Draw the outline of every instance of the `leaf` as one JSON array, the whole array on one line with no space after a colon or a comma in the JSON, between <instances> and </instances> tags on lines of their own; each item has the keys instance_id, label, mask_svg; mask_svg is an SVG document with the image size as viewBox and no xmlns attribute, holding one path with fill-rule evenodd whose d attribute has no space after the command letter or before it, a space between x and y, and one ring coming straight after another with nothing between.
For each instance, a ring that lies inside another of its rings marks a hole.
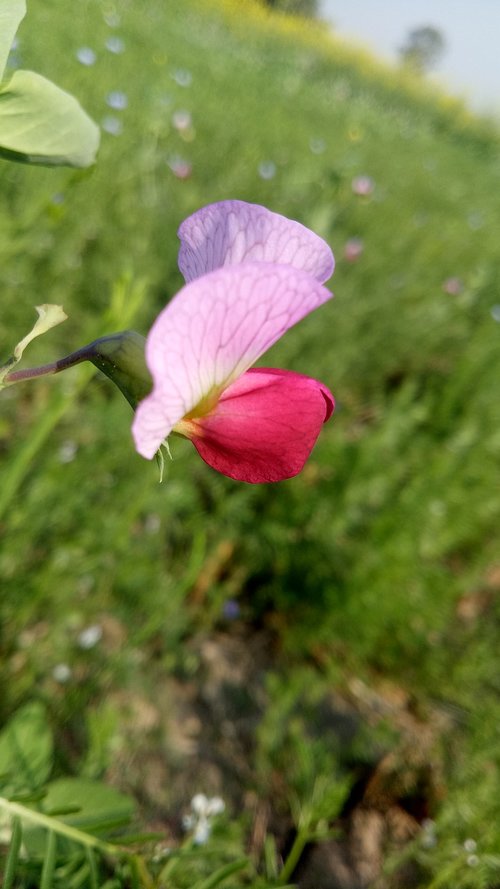
<instances>
[{"instance_id":1,"label":"leaf","mask_svg":"<svg viewBox=\"0 0 500 889\"><path fill-rule=\"evenodd\" d=\"M248 859L241 859L223 866L210 876L207 879L197 882L193 889L215 889L224 881L229 877L248 866Z\"/></svg>"},{"instance_id":2,"label":"leaf","mask_svg":"<svg viewBox=\"0 0 500 889\"><path fill-rule=\"evenodd\" d=\"M134 803L132 799L117 790L102 783L88 779L74 778L64 778L53 781L48 785L43 808L48 813L78 806L78 811L62 817L63 822L85 829L96 830L106 823L125 823L129 821L134 811Z\"/></svg>"},{"instance_id":3,"label":"leaf","mask_svg":"<svg viewBox=\"0 0 500 889\"><path fill-rule=\"evenodd\" d=\"M72 778L60 778L47 785L43 806L44 817L48 815L54 818L54 831L62 835L59 840L59 849L67 856L78 852L81 848L76 838L64 836L64 831L58 831L55 822L61 823L77 829L84 834L94 834L129 822L134 811L135 805L132 799L115 789L99 782L88 779ZM30 855L45 855L48 834L46 829L29 825L24 830L24 843ZM57 814L71 809L70 814Z\"/></svg>"},{"instance_id":4,"label":"leaf","mask_svg":"<svg viewBox=\"0 0 500 889\"><path fill-rule=\"evenodd\" d=\"M17 344L14 350L15 361L19 361L26 347L32 340L48 331L64 321L68 319L61 305L52 304L44 304L35 307L39 317L31 331Z\"/></svg>"},{"instance_id":5,"label":"leaf","mask_svg":"<svg viewBox=\"0 0 500 889\"><path fill-rule=\"evenodd\" d=\"M99 129L83 110L75 98L40 75L29 71L17 70L11 79L0 88L0 156L25 162L49 165L68 165L78 167L89 166L94 162L100 138Z\"/></svg>"},{"instance_id":6,"label":"leaf","mask_svg":"<svg viewBox=\"0 0 500 889\"><path fill-rule=\"evenodd\" d=\"M19 25L26 13L26 5L25 0L2 0L0 11L0 81L2 80L10 50Z\"/></svg>"},{"instance_id":7,"label":"leaf","mask_svg":"<svg viewBox=\"0 0 500 889\"><path fill-rule=\"evenodd\" d=\"M53 304L44 304L35 308L39 316L31 331L15 346L13 354L8 360L0 369L0 390L9 384L5 381L12 369L20 360L25 349L33 339L47 332L55 326L66 320L67 316L63 310L62 306Z\"/></svg>"},{"instance_id":8,"label":"leaf","mask_svg":"<svg viewBox=\"0 0 500 889\"><path fill-rule=\"evenodd\" d=\"M44 707L38 701L26 705L19 710L0 734L0 774L7 774L10 785L16 789L36 789L46 782L51 772L53 759L53 742Z\"/></svg>"}]
</instances>

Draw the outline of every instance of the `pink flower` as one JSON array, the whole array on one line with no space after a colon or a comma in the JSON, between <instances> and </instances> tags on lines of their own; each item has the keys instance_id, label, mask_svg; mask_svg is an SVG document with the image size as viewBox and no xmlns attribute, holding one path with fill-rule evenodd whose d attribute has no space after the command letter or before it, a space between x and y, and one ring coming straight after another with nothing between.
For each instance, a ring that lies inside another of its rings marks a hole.
<instances>
[{"instance_id":1,"label":"pink flower","mask_svg":"<svg viewBox=\"0 0 500 889\"><path fill-rule=\"evenodd\" d=\"M176 177L181 180L188 179L192 173L192 166L190 162L179 157L175 157L168 161L168 165Z\"/></svg>"},{"instance_id":2,"label":"pink flower","mask_svg":"<svg viewBox=\"0 0 500 889\"><path fill-rule=\"evenodd\" d=\"M448 294L455 296L460 295L463 289L463 282L459 277L453 276L448 278L443 282L442 287L443 291Z\"/></svg>"},{"instance_id":3,"label":"pink flower","mask_svg":"<svg viewBox=\"0 0 500 889\"><path fill-rule=\"evenodd\" d=\"M323 285L333 272L334 262L329 245L305 227L259 206L237 201L226 201L203 208L184 221L179 229L180 242L179 266L187 283L158 316L147 338L146 361L153 379L153 390L138 406L132 427L138 453L151 460L172 430L190 438L204 461L230 478L253 483L277 481L294 476L302 469L326 420L333 414L334 398L324 384L295 372L263 368L249 369L290 327L333 296Z\"/></svg>"},{"instance_id":4,"label":"pink flower","mask_svg":"<svg viewBox=\"0 0 500 889\"><path fill-rule=\"evenodd\" d=\"M353 263L359 259L364 250L364 245L363 240L357 237L349 238L344 246L344 257L348 262Z\"/></svg>"},{"instance_id":5,"label":"pink flower","mask_svg":"<svg viewBox=\"0 0 500 889\"><path fill-rule=\"evenodd\" d=\"M369 196L373 193L375 186L374 180L369 175L362 175L355 177L352 181L352 189L353 193L359 196Z\"/></svg>"}]
</instances>

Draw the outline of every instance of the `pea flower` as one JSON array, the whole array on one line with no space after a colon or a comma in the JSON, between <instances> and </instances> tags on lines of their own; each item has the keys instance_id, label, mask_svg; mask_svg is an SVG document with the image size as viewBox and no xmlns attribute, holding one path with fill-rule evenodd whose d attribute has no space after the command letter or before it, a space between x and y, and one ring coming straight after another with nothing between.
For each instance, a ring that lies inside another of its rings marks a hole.
<instances>
[{"instance_id":1,"label":"pea flower","mask_svg":"<svg viewBox=\"0 0 500 889\"><path fill-rule=\"evenodd\" d=\"M198 793L191 799L191 813L185 816L183 820L184 829L192 832L192 840L195 845L203 845L207 842L211 835L213 819L224 812L225 808L225 802L219 797L208 798L204 793Z\"/></svg>"},{"instance_id":2,"label":"pea flower","mask_svg":"<svg viewBox=\"0 0 500 889\"><path fill-rule=\"evenodd\" d=\"M234 479L251 483L272 482L290 478L302 470L324 423L334 411L334 397L323 383L293 371L251 367L289 328L333 296L323 285L333 272L334 262L331 250L323 240L302 225L259 206L239 201L225 201L202 208L184 221L178 232L180 240L179 267L187 283L156 318L146 341L146 363L153 380L153 389L137 407L132 429L137 451L151 460L172 430L190 439L204 461L218 471Z\"/></svg>"}]
</instances>

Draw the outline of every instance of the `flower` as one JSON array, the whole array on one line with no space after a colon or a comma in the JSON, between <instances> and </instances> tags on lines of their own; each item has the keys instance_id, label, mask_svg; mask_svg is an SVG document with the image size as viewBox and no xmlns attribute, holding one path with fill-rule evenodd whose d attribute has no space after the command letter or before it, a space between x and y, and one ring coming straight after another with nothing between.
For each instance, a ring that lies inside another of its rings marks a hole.
<instances>
[{"instance_id":1,"label":"flower","mask_svg":"<svg viewBox=\"0 0 500 889\"><path fill-rule=\"evenodd\" d=\"M259 164L258 168L258 172L260 177L265 180L269 180L273 178L276 174L276 165L273 161L269 160L270 161L263 161Z\"/></svg>"},{"instance_id":2,"label":"flower","mask_svg":"<svg viewBox=\"0 0 500 889\"><path fill-rule=\"evenodd\" d=\"M353 193L359 196L369 196L373 193L375 186L374 180L369 175L361 175L353 178L351 185Z\"/></svg>"},{"instance_id":3,"label":"flower","mask_svg":"<svg viewBox=\"0 0 500 889\"><path fill-rule=\"evenodd\" d=\"M347 240L344 246L344 257L348 262L355 263L360 257L364 250L364 244L362 238L354 237Z\"/></svg>"},{"instance_id":4,"label":"flower","mask_svg":"<svg viewBox=\"0 0 500 889\"><path fill-rule=\"evenodd\" d=\"M179 132L184 132L192 129L192 120L191 113L186 110L182 109L174 112L172 116L172 124L175 129Z\"/></svg>"},{"instance_id":5,"label":"flower","mask_svg":"<svg viewBox=\"0 0 500 889\"><path fill-rule=\"evenodd\" d=\"M183 180L190 178L192 171L192 166L190 162L178 156L174 156L167 161L168 165L173 173L178 179Z\"/></svg>"},{"instance_id":6,"label":"flower","mask_svg":"<svg viewBox=\"0 0 500 889\"><path fill-rule=\"evenodd\" d=\"M80 47L76 52L76 56L78 61L82 64L86 66L91 66L95 64L96 60L96 53L92 48L88 47Z\"/></svg>"},{"instance_id":7,"label":"flower","mask_svg":"<svg viewBox=\"0 0 500 889\"><path fill-rule=\"evenodd\" d=\"M122 121L118 118L112 115L106 115L101 122L102 129L109 134L116 136L120 135L123 130L123 126Z\"/></svg>"},{"instance_id":8,"label":"flower","mask_svg":"<svg viewBox=\"0 0 500 889\"><path fill-rule=\"evenodd\" d=\"M183 825L185 829L191 831L194 844L199 845L205 844L208 840L211 834L213 818L223 813L225 809L225 802L219 797L208 798L202 793L198 793L191 799L191 814L185 816L183 820Z\"/></svg>"},{"instance_id":9,"label":"flower","mask_svg":"<svg viewBox=\"0 0 500 889\"><path fill-rule=\"evenodd\" d=\"M114 54L122 54L125 50L125 43L120 37L112 35L106 39L105 43L106 49L110 52Z\"/></svg>"},{"instance_id":10,"label":"flower","mask_svg":"<svg viewBox=\"0 0 500 889\"><path fill-rule=\"evenodd\" d=\"M155 320L146 341L146 362L154 382L152 391L138 406L132 426L137 452L151 460L172 430L190 439L206 463L231 478L252 483L281 481L300 472L314 445L324 422L331 416L334 408L334 397L323 383L293 371L251 367L289 328L333 296L323 285L335 268L332 252L324 241L302 225L259 206L239 201L225 201L201 209L183 221L178 233L180 238L179 267L187 283Z\"/></svg>"},{"instance_id":11,"label":"flower","mask_svg":"<svg viewBox=\"0 0 500 889\"><path fill-rule=\"evenodd\" d=\"M102 628L99 624L95 624L89 626L82 630L78 636L78 644L81 649L86 650L90 650L98 644L102 638L103 632Z\"/></svg>"},{"instance_id":12,"label":"flower","mask_svg":"<svg viewBox=\"0 0 500 889\"><path fill-rule=\"evenodd\" d=\"M126 95L123 91L116 90L109 93L106 97L106 104L113 109L118 111L126 109L128 104L128 100Z\"/></svg>"},{"instance_id":13,"label":"flower","mask_svg":"<svg viewBox=\"0 0 500 889\"><path fill-rule=\"evenodd\" d=\"M442 287L443 291L448 294L454 296L460 295L463 289L463 283L461 279L457 276L453 276L448 278L443 282Z\"/></svg>"}]
</instances>

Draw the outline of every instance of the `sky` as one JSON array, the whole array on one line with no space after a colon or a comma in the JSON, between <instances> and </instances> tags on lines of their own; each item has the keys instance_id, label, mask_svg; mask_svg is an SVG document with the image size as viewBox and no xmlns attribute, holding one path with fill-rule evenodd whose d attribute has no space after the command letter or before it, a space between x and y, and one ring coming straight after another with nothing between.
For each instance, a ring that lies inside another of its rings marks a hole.
<instances>
[{"instance_id":1,"label":"sky","mask_svg":"<svg viewBox=\"0 0 500 889\"><path fill-rule=\"evenodd\" d=\"M439 29L445 38L446 44L442 58L431 74L448 92L461 96L475 110L500 115L500 0L320 0L321 16L334 24L336 33L340 36L369 48L375 54L389 61L398 60L398 48L403 44L408 33L412 28L430 24Z\"/></svg>"}]
</instances>

